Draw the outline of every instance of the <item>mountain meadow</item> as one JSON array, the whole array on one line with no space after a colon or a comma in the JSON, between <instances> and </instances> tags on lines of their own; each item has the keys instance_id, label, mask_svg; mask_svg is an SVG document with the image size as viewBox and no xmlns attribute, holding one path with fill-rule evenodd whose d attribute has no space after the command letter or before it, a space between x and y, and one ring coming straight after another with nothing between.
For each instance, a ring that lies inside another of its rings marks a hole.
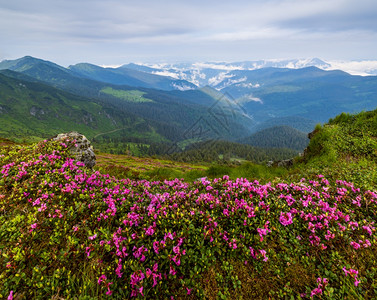
<instances>
[{"instance_id":1,"label":"mountain meadow","mask_svg":"<svg viewBox=\"0 0 377 300\"><path fill-rule=\"evenodd\" d=\"M377 143L376 76L353 76L341 71L327 71L311 66L299 69L272 67L252 69L185 69L156 69L133 64L108 69L83 62L66 68L48 61L27 56L20 59L0 62L0 299L264 299L377 299ZM53 135L74 130L86 136L95 148L96 164L90 168L75 158L73 149L80 148L75 139L53 140ZM176 78L159 75L167 71L181 75Z\"/></svg>"},{"instance_id":2,"label":"mountain meadow","mask_svg":"<svg viewBox=\"0 0 377 300\"><path fill-rule=\"evenodd\" d=\"M92 170L70 156L69 146L75 144L74 140L57 141L47 140L31 144L17 144L5 139L1 143L0 162L1 168L0 191L0 294L3 299L32 299L36 298L69 299L114 298L187 299L266 299L271 298L306 299L318 298L335 299L373 299L377 296L376 238L377 180L376 167L377 145L377 110L358 114L342 114L315 128L303 156L297 157L292 167L279 169L248 163L210 172L211 167L185 165L180 168L201 177L191 180L174 178L158 179L158 173L135 174L146 178L125 177L117 170L128 156L99 154L99 163ZM179 173L178 163L151 159L143 165L155 164L154 171L162 165ZM258 175L245 170L260 169ZM108 175L107 170L114 172L117 176Z\"/></svg>"}]
</instances>

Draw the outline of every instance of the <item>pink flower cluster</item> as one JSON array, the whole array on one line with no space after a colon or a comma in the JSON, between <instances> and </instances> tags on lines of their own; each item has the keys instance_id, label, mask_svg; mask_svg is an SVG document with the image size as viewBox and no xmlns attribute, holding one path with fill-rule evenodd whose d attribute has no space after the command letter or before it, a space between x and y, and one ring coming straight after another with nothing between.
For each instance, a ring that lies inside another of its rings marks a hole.
<instances>
[{"instance_id":1,"label":"pink flower cluster","mask_svg":"<svg viewBox=\"0 0 377 300\"><path fill-rule=\"evenodd\" d=\"M358 279L358 271L354 269L348 269L348 271L346 267L343 267L343 272L344 270L345 276L346 276L350 275L354 280L354 285L357 287L360 282Z\"/></svg>"},{"instance_id":2,"label":"pink flower cluster","mask_svg":"<svg viewBox=\"0 0 377 300\"><path fill-rule=\"evenodd\" d=\"M318 279L317 277L317 284L318 284L316 288L315 288L311 291L311 295L309 296L314 297L316 295L322 295L323 291L329 283L327 278L323 278L319 277Z\"/></svg>"},{"instance_id":3,"label":"pink flower cluster","mask_svg":"<svg viewBox=\"0 0 377 300\"><path fill-rule=\"evenodd\" d=\"M375 222L370 217L360 218L360 212L367 205L370 210L377 210L377 194L370 191L362 192L350 183L338 180L333 187L322 175L315 180L302 180L298 183L262 184L242 178L231 180L227 176L211 181L205 177L191 184L178 179L163 182L142 180L136 181L128 179L119 180L97 172L89 172L71 158L63 159L58 151L43 155L26 162L4 164L1 168L2 177L10 182L22 182L24 187L20 196L32 212L26 232L30 238L40 231L58 228L63 221L72 217L67 230L71 236L78 239L83 236L77 251L83 256L99 265L98 282L111 295L110 285L118 286L118 282L129 281L132 297L145 296L161 282L172 280L183 282L190 273L192 266L191 253L204 253L202 260L208 259L207 253L221 258L219 252L239 258L242 262L267 265L273 260L276 253L271 241L281 235L287 244L302 246L307 255L330 252L336 243L345 245L347 251L354 253L376 245ZM329 281L325 278L318 278L316 288L311 291L312 296L322 294ZM355 279L355 286L359 283L357 270L343 268L345 275ZM37 171L46 173L44 179L38 182L29 175ZM189 294L193 287L182 284L181 289Z\"/></svg>"}]
</instances>

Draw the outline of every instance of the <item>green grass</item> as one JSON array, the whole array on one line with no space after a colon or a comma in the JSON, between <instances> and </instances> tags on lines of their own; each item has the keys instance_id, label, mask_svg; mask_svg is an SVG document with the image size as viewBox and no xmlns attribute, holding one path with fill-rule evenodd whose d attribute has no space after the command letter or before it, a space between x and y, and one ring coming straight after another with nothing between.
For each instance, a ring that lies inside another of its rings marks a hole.
<instances>
[{"instance_id":1,"label":"green grass","mask_svg":"<svg viewBox=\"0 0 377 300\"><path fill-rule=\"evenodd\" d=\"M138 90L128 90L130 91L120 90L114 89L110 87L106 87L100 90L102 91L100 92L105 93L111 95L117 98L122 99L126 101L137 103L149 102L153 102L153 100L143 97L146 93Z\"/></svg>"},{"instance_id":2,"label":"green grass","mask_svg":"<svg viewBox=\"0 0 377 300\"><path fill-rule=\"evenodd\" d=\"M193 178L193 174L203 175L208 166L195 164L183 163L172 161L152 158L138 157L126 155L120 155L101 153L96 154L97 162L95 169L119 178L146 179L162 180L166 179L183 178L192 178L192 180L203 176L200 176Z\"/></svg>"}]
</instances>

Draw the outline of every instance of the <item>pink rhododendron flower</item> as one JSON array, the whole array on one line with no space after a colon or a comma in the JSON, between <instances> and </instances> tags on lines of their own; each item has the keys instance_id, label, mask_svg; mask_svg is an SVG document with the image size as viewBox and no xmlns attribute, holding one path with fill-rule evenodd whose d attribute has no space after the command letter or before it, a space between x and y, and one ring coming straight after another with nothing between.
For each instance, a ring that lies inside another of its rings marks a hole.
<instances>
[{"instance_id":1,"label":"pink rhododendron flower","mask_svg":"<svg viewBox=\"0 0 377 300\"><path fill-rule=\"evenodd\" d=\"M101 275L98 280L98 284L101 284L102 282L106 281L107 277L105 275Z\"/></svg>"},{"instance_id":2,"label":"pink rhododendron flower","mask_svg":"<svg viewBox=\"0 0 377 300\"><path fill-rule=\"evenodd\" d=\"M176 275L176 271L175 270L171 265L170 268L169 274Z\"/></svg>"},{"instance_id":3,"label":"pink rhododendron flower","mask_svg":"<svg viewBox=\"0 0 377 300\"><path fill-rule=\"evenodd\" d=\"M11 294L9 294L7 299L9 300L13 300L13 290L11 290L10 293Z\"/></svg>"},{"instance_id":4,"label":"pink rhododendron flower","mask_svg":"<svg viewBox=\"0 0 377 300\"><path fill-rule=\"evenodd\" d=\"M344 273L345 271L345 276L346 276L350 275L353 279L354 277L354 285L357 286L361 282L357 279L358 277L358 271L354 269L351 269L347 270L344 266L343 268Z\"/></svg>"},{"instance_id":5,"label":"pink rhododendron flower","mask_svg":"<svg viewBox=\"0 0 377 300\"><path fill-rule=\"evenodd\" d=\"M359 243L361 243L362 244L364 248L370 247L371 246L371 242L367 239L366 238L365 242L364 242L360 240L359 239Z\"/></svg>"},{"instance_id":6,"label":"pink rhododendron flower","mask_svg":"<svg viewBox=\"0 0 377 300\"><path fill-rule=\"evenodd\" d=\"M353 241L350 242L352 243L350 243L353 248L357 250L358 249L362 246L360 244Z\"/></svg>"},{"instance_id":7,"label":"pink rhododendron flower","mask_svg":"<svg viewBox=\"0 0 377 300\"><path fill-rule=\"evenodd\" d=\"M292 214L288 212L281 212L279 219L280 223L285 226L286 226L293 223L292 216Z\"/></svg>"},{"instance_id":8,"label":"pink rhododendron flower","mask_svg":"<svg viewBox=\"0 0 377 300\"><path fill-rule=\"evenodd\" d=\"M87 237L90 239L88 240L92 240L96 239L97 235L98 234L95 234L92 236Z\"/></svg>"},{"instance_id":9,"label":"pink rhododendron flower","mask_svg":"<svg viewBox=\"0 0 377 300\"><path fill-rule=\"evenodd\" d=\"M267 262L268 261L268 257L266 255L266 251L264 250L260 250L260 252L263 257L263 261Z\"/></svg>"}]
</instances>

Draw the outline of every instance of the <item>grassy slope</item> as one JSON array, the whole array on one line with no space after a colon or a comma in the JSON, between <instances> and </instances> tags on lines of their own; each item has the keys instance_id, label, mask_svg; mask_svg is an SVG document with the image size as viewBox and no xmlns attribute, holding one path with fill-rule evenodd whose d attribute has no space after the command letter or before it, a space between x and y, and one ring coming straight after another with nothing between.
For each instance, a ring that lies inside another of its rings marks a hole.
<instances>
[{"instance_id":1,"label":"grassy slope","mask_svg":"<svg viewBox=\"0 0 377 300\"><path fill-rule=\"evenodd\" d=\"M41 83L27 81L13 78L0 74L0 132L2 136L18 140L34 141L60 133L74 130L83 133L90 139L104 135L110 135L115 138L120 137L136 138L142 136L153 142L165 141L166 139L159 133L144 119L126 111L121 111L110 104L106 104L101 101L74 95Z\"/></svg>"},{"instance_id":2,"label":"grassy slope","mask_svg":"<svg viewBox=\"0 0 377 300\"><path fill-rule=\"evenodd\" d=\"M176 298L191 297L200 299L235 298L259 299L292 297L297 298L321 297L329 299L374 299L377 295L377 278L376 259L377 241L375 229L377 194L367 189L376 188L375 169L360 170L363 165L375 166L376 146L376 111L353 116L343 115L317 130L302 161L291 172L291 182L285 183L277 179L266 185L244 179L230 180L226 177L213 180L202 179L193 183L186 183L179 180L159 182L120 180L87 170L67 159L68 154L63 145L47 143L30 146L4 148L0 157L2 168L2 178L0 182L0 252L0 275L1 295L7 297L12 290L16 295L28 298L45 297L93 296L112 294L115 299L134 296L152 298L162 298L172 296ZM103 156L100 161L112 160L120 164L119 157ZM346 182L347 178L356 179L356 185ZM317 176L318 171L329 177L329 182L323 175ZM308 175L307 181L300 178L304 175Z\"/></svg>"},{"instance_id":3,"label":"grassy slope","mask_svg":"<svg viewBox=\"0 0 377 300\"><path fill-rule=\"evenodd\" d=\"M297 169L300 169L300 174L308 175L321 173L333 179L341 179L351 181L360 186L370 189L375 189L377 185L377 110L364 112L355 115L349 114L342 114L333 119L323 126L317 126L315 130L315 135L311 140L304 156L298 160Z\"/></svg>"},{"instance_id":4,"label":"grassy slope","mask_svg":"<svg viewBox=\"0 0 377 300\"><path fill-rule=\"evenodd\" d=\"M110 87L106 87L101 90L101 92L105 93L124 100L127 101L138 103L143 102L153 102L153 100L149 99L143 97L145 93L137 90L123 91L125 90L117 90Z\"/></svg>"},{"instance_id":5,"label":"grassy slope","mask_svg":"<svg viewBox=\"0 0 377 300\"><path fill-rule=\"evenodd\" d=\"M205 174L205 170L207 170L208 166L176 162L165 160L149 158L141 158L125 155L118 155L102 153L96 154L97 160L96 169L100 170L103 173L107 173L118 178L149 179L153 179L160 180L178 178L195 179Z\"/></svg>"}]
</instances>

